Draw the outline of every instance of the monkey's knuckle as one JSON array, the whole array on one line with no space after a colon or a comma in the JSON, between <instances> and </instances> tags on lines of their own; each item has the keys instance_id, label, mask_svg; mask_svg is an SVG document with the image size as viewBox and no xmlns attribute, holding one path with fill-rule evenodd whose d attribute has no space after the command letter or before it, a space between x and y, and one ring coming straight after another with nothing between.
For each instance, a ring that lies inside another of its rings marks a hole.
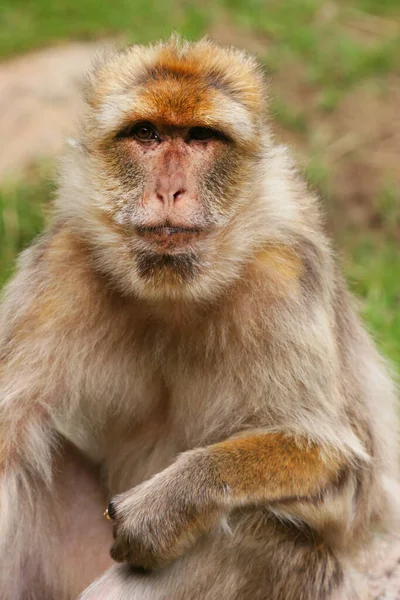
<instances>
[{"instance_id":1,"label":"monkey's knuckle","mask_svg":"<svg viewBox=\"0 0 400 600\"><path fill-rule=\"evenodd\" d=\"M130 540L115 544L114 545L111 551L111 557L117 562L124 562L137 569L148 570L154 569L160 566L159 556L152 545L147 545L140 540L131 538Z\"/></svg>"},{"instance_id":2,"label":"monkey's knuckle","mask_svg":"<svg viewBox=\"0 0 400 600\"><path fill-rule=\"evenodd\" d=\"M128 554L128 549L126 545L121 543L120 541L116 541L111 548L110 553L112 559L116 562L124 562L127 560Z\"/></svg>"},{"instance_id":3,"label":"monkey's knuckle","mask_svg":"<svg viewBox=\"0 0 400 600\"><path fill-rule=\"evenodd\" d=\"M112 558L118 562L128 562L135 566L142 567L149 566L149 560L145 557L151 557L155 550L155 545L152 540L150 526L143 526L144 522L132 522L132 519L129 524L125 523L114 528L115 542L112 548L111 554Z\"/></svg>"}]
</instances>

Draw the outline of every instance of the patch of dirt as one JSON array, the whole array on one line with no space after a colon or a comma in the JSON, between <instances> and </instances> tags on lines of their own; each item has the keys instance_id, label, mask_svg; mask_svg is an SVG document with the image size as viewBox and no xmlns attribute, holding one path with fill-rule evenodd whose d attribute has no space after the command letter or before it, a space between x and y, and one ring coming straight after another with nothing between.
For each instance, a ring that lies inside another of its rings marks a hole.
<instances>
[{"instance_id":1,"label":"patch of dirt","mask_svg":"<svg viewBox=\"0 0 400 600\"><path fill-rule=\"evenodd\" d=\"M374 200L386 183L390 182L394 185L400 185L400 162L399 158L400 142L400 77L391 76L386 78L381 87L369 81L358 87L346 96L335 112L327 119L330 137L326 153L326 161L332 168L335 197L343 209L350 206L359 223L373 224L375 218L374 211Z\"/></svg>"},{"instance_id":2,"label":"patch of dirt","mask_svg":"<svg viewBox=\"0 0 400 600\"><path fill-rule=\"evenodd\" d=\"M265 32L258 32L253 29L247 29L243 27L239 28L233 24L228 12L224 11L219 20L208 30L208 37L218 43L229 46L232 45L238 48L245 50L262 57L267 53L270 43L268 36Z\"/></svg>"},{"instance_id":3,"label":"patch of dirt","mask_svg":"<svg viewBox=\"0 0 400 600\"><path fill-rule=\"evenodd\" d=\"M319 106L319 91L305 84L299 73L292 69L284 74L278 74L273 85L279 96L296 109L300 105L308 125L306 135L282 131L282 136L287 142L293 145L302 164L306 164L310 151L326 169L329 174L329 185L336 212L343 222L343 216L350 224L362 227L372 227L379 223L380 208L377 199L382 190L389 186L399 188L400 184L400 162L399 158L400 142L400 78L392 75L380 81L368 80L356 86L346 94L333 111L326 113ZM295 75L290 82L286 81L286 76Z\"/></svg>"},{"instance_id":4,"label":"patch of dirt","mask_svg":"<svg viewBox=\"0 0 400 600\"><path fill-rule=\"evenodd\" d=\"M399 155L400 141L400 79L393 76L387 79L382 87L366 84L349 93L332 113L324 115L318 107L318 90L305 83L301 65L292 64L274 78L272 87L290 106L302 108L309 124L307 136L280 129L281 137L296 148L297 153L304 157L316 141L321 153L321 162L331 168L334 198L351 218L365 225L373 218L376 197L385 181L391 180L400 183ZM63 149L65 136L74 135L75 121L82 105L79 93L83 75L96 53L106 44L75 43L32 53L0 64L0 136L4 143L0 145L0 181L10 177L21 178L31 164L42 158L53 158ZM371 600L400 600L400 542L381 542L378 546L378 556L366 562L365 571ZM261 55L268 50L268 38L234 30L230 25L211 32L211 36L221 42L245 47Z\"/></svg>"},{"instance_id":5,"label":"patch of dirt","mask_svg":"<svg viewBox=\"0 0 400 600\"><path fill-rule=\"evenodd\" d=\"M83 75L96 54L106 44L74 43L66 45L38 51L0 63L0 138L3 142L0 146L0 181L7 177L20 178L31 164L41 159L55 156L63 149L65 137L74 134L76 120L82 103L79 93Z\"/></svg>"}]
</instances>

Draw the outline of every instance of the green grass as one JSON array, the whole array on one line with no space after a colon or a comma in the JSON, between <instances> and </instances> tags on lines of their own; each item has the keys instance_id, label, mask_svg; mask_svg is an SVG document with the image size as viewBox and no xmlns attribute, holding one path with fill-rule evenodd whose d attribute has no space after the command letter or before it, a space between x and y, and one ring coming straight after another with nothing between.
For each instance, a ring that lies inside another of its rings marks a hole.
<instances>
[{"instance_id":1,"label":"green grass","mask_svg":"<svg viewBox=\"0 0 400 600\"><path fill-rule=\"evenodd\" d=\"M400 373L400 293L399 262L399 245L395 239L387 238L379 234L357 234L352 240L347 239L344 267L352 290L361 301L361 312L367 323L371 332L384 353L397 367Z\"/></svg>"},{"instance_id":2,"label":"green grass","mask_svg":"<svg viewBox=\"0 0 400 600\"><path fill-rule=\"evenodd\" d=\"M240 27L252 30L265 37L265 62L273 70L290 58L304 61L306 68L305 76L310 83L343 89L365 77L394 69L400 65L399 47L400 29L395 27L387 35L379 37L373 44L361 42L347 26L353 19L356 6L358 18L389 11L392 16L400 18L400 8L397 0L360 0L354 3L332 3L331 9L325 0L212 0L173 0L169 2L162 0L115 0L103 3L92 0L2 0L0 11L0 56L5 56L70 38L87 39L119 35L130 41L143 42L167 36L175 29L192 39L206 32L210 25L227 16Z\"/></svg>"},{"instance_id":3,"label":"green grass","mask_svg":"<svg viewBox=\"0 0 400 600\"><path fill-rule=\"evenodd\" d=\"M362 301L362 313L377 341L386 356L400 369L400 280L399 273L400 251L400 193L392 184L386 184L376 202L376 208L378 220L378 228L370 231L356 231L352 230L343 232L343 245L346 250L346 272L353 291Z\"/></svg>"},{"instance_id":4,"label":"green grass","mask_svg":"<svg viewBox=\"0 0 400 600\"><path fill-rule=\"evenodd\" d=\"M232 17L238 25L251 29L265 36L266 49L264 60L274 70L281 67L288 60L302 61L306 67L304 77L310 85L324 86L324 90L345 90L362 79L391 71L400 65L400 55L398 51L400 40L400 4L392 2L392 26L386 35L377 35L372 43L369 39L363 42L351 25L354 21L354 6L359 3L331 3L331 7L323 0L275 0L268 2L264 0L252 0L245 2L238 0L222 0L221 4L231 12ZM361 2L357 14L358 20L367 19L374 19L373 15L381 10L380 2ZM374 23L375 30L379 33L379 23Z\"/></svg>"},{"instance_id":5,"label":"green grass","mask_svg":"<svg viewBox=\"0 0 400 600\"><path fill-rule=\"evenodd\" d=\"M274 120L278 121L282 126L300 134L306 133L308 125L305 117L301 110L297 110L290 106L279 98L276 97L271 99L270 106L270 112Z\"/></svg>"},{"instance_id":6,"label":"green grass","mask_svg":"<svg viewBox=\"0 0 400 600\"><path fill-rule=\"evenodd\" d=\"M28 245L33 238L43 229L45 205L49 203L54 185L46 178L36 178L32 181L28 181L15 185L3 186L0 191L0 288L12 273L17 254Z\"/></svg>"},{"instance_id":7,"label":"green grass","mask_svg":"<svg viewBox=\"0 0 400 600\"><path fill-rule=\"evenodd\" d=\"M191 39L204 33L209 22L208 11L199 10L196 2L167 2L163 0L114 0L110 2L99 2L95 0L2 0L0 10L0 56L8 56L63 40L74 38L83 40L119 36L131 42L145 42L169 35L175 29Z\"/></svg>"}]
</instances>

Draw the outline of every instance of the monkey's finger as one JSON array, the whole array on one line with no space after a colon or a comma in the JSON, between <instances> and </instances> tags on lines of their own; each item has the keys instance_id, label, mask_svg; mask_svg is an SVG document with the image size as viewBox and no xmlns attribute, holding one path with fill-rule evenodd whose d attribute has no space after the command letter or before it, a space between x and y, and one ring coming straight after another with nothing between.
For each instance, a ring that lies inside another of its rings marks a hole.
<instances>
[{"instance_id":1,"label":"monkey's finger","mask_svg":"<svg viewBox=\"0 0 400 600\"><path fill-rule=\"evenodd\" d=\"M108 508L107 508L103 514L103 516L104 516L108 519L106 520L112 521L112 519L109 513Z\"/></svg>"}]
</instances>

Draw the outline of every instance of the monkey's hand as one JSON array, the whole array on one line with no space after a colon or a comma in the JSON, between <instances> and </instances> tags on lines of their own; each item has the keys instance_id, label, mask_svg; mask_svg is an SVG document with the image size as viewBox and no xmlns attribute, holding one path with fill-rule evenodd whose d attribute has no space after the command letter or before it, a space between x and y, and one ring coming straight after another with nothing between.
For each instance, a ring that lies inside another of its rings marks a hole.
<instances>
[{"instance_id":1,"label":"monkey's hand","mask_svg":"<svg viewBox=\"0 0 400 600\"><path fill-rule=\"evenodd\" d=\"M246 433L216 444L184 453L171 466L136 488L114 498L109 507L109 516L115 520L115 531L116 541L112 549L112 557L118 561L126 561L137 567L149 569L165 565L180 555L194 542L201 532L209 530L223 514L228 513L232 508L253 503L278 503L282 500L294 502L323 497L325 490L334 488L349 465L342 454L334 449L320 448L317 443L306 439L301 440L284 433L269 433L258 430Z\"/></svg>"},{"instance_id":2,"label":"monkey's hand","mask_svg":"<svg viewBox=\"0 0 400 600\"><path fill-rule=\"evenodd\" d=\"M141 570L150 570L167 565L179 556L194 543L201 533L208 530L216 523L221 512L208 492L210 488L206 480L207 474L202 467L202 452L191 451L183 455L171 466L144 483L113 498L108 507L108 516L113 520L115 542L111 550L111 557L118 562L126 562Z\"/></svg>"}]
</instances>

